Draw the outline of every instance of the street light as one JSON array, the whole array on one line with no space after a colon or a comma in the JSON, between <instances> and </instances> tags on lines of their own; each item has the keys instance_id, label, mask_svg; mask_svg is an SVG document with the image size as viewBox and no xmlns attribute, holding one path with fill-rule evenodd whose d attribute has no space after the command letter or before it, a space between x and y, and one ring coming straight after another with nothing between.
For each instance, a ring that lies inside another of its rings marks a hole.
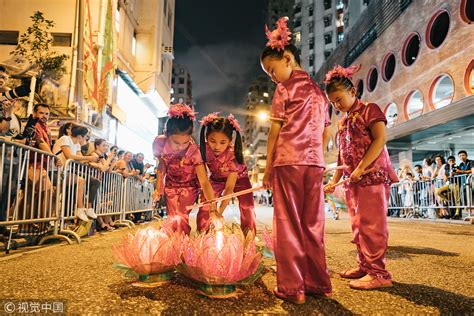
<instances>
[{"instance_id":1,"label":"street light","mask_svg":"<svg viewBox=\"0 0 474 316\"><path fill-rule=\"evenodd\" d=\"M262 111L257 114L258 119L262 121L271 121L286 122L286 119L283 119L270 116L268 112L264 111Z\"/></svg>"},{"instance_id":2,"label":"street light","mask_svg":"<svg viewBox=\"0 0 474 316\"><path fill-rule=\"evenodd\" d=\"M258 116L259 120L264 121L265 121L269 120L270 116L269 116L268 112L262 111L258 113Z\"/></svg>"}]
</instances>

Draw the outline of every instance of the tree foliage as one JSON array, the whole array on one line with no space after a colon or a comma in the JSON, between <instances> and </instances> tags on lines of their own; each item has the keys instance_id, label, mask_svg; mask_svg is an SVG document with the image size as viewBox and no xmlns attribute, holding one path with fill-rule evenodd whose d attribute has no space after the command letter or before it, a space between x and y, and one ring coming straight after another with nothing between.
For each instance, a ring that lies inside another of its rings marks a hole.
<instances>
[{"instance_id":1,"label":"tree foliage","mask_svg":"<svg viewBox=\"0 0 474 316\"><path fill-rule=\"evenodd\" d=\"M60 54L51 50L54 39L49 30L55 26L54 21L46 19L41 11L37 11L30 17L33 23L20 37L17 47L9 54L16 55L20 55L27 59L30 63L35 65L38 67L40 74L38 79L41 81L46 78L58 81L66 72L65 61L70 57L66 54Z\"/></svg>"}]
</instances>

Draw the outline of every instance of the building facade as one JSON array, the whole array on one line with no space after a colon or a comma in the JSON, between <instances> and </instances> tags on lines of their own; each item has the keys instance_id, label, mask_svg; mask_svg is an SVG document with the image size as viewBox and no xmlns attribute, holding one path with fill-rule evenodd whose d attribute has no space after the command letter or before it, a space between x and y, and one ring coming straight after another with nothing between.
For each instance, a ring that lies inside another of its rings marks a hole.
<instances>
[{"instance_id":1,"label":"building facade","mask_svg":"<svg viewBox=\"0 0 474 316\"><path fill-rule=\"evenodd\" d=\"M300 0L296 0L294 7L294 31L293 33L295 45L301 50L301 56L302 66L310 75L314 76L319 69L325 62L339 44L343 41L344 37L347 32L346 25L351 25L355 23L368 4L368 0L313 0L309 1Z\"/></svg>"},{"instance_id":2,"label":"building facade","mask_svg":"<svg viewBox=\"0 0 474 316\"><path fill-rule=\"evenodd\" d=\"M291 30L293 25L292 25L294 14L294 6L295 0L270 0L268 4L267 21L268 25L273 28L278 19L285 16L289 18L289 22L288 25Z\"/></svg>"},{"instance_id":3,"label":"building facade","mask_svg":"<svg viewBox=\"0 0 474 316\"><path fill-rule=\"evenodd\" d=\"M194 102L192 94L192 83L191 76L187 68L176 63L173 64L173 65L171 86L172 84L171 97L171 103L183 103L189 105L194 106Z\"/></svg>"},{"instance_id":4,"label":"building facade","mask_svg":"<svg viewBox=\"0 0 474 316\"><path fill-rule=\"evenodd\" d=\"M266 163L266 151L267 141L270 125L268 118L271 105L271 100L274 90L274 85L267 76L259 76L252 84L249 89L246 104L245 128L243 134L244 155L249 171L250 178L253 183L261 183L265 169Z\"/></svg>"},{"instance_id":5,"label":"building facade","mask_svg":"<svg viewBox=\"0 0 474 316\"><path fill-rule=\"evenodd\" d=\"M174 0L27 0L19 2L9 0L0 2L0 11L6 15L0 20L0 61L7 60L18 42L18 38L31 24L30 16L36 11L41 11L45 17L56 22L51 34L56 39L52 49L70 56L66 63L66 73L60 81L55 83L51 89L53 112L60 121L77 121L90 127L96 137L102 137L123 148L137 152L149 147L149 143L158 132L159 127L158 118L166 115L170 99L173 52L172 48L174 29ZM151 158L151 149L146 158Z\"/></svg>"},{"instance_id":6,"label":"building facade","mask_svg":"<svg viewBox=\"0 0 474 316\"><path fill-rule=\"evenodd\" d=\"M367 10L362 13L358 22L353 25L344 41L331 56L316 75L316 80L322 82L326 73L334 64L351 65L361 65L361 69L353 79L363 102L375 102L387 116L388 124L388 146L392 160L395 164L402 159L418 162L424 158L435 154L456 155L459 150L467 150L472 156L474 152L474 94L473 59L474 41L472 41L474 16L472 1L456 0L447 1L435 0L429 2L417 0L386 3L371 2ZM332 143L336 143L336 124L333 124ZM334 123L340 118L341 114L334 113L332 119ZM335 148L328 159L335 162Z\"/></svg>"}]
</instances>

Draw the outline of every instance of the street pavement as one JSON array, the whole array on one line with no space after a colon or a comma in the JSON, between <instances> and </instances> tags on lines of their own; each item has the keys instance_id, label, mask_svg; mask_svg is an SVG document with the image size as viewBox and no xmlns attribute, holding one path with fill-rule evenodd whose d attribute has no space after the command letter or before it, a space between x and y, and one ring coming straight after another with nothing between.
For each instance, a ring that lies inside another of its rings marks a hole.
<instances>
[{"instance_id":1,"label":"street pavement","mask_svg":"<svg viewBox=\"0 0 474 316\"><path fill-rule=\"evenodd\" d=\"M333 296L328 299L307 298L306 304L296 306L273 297L272 291L276 284L276 276L272 269L268 269L261 279L251 286L242 287L238 298L212 300L199 295L195 284L180 276L175 276L173 282L154 289L134 288L112 265L115 261L111 252L112 244L118 243L131 229L123 229L86 238L81 244L68 245L56 244L14 252L7 256L0 255L0 315L7 314L13 307L18 314L20 304L29 304L31 313L33 303L41 303L40 307L62 306L65 312L76 314L145 314L184 315L235 314L252 313L265 314L318 315L339 315L362 314L366 315L431 314L474 315L474 225L468 225L400 220L389 220L390 237L387 258L388 269L393 273L394 287L376 291L360 291L349 289L348 281L338 277L335 273L355 266L355 247L351 242L351 233L347 214L343 214L342 218L336 221L328 216L326 223L326 235L327 259L334 289ZM272 212L271 207L257 207L258 231L265 226L271 228ZM236 207L232 205L225 215L228 221L238 220L239 215ZM265 261L270 267L273 262Z\"/></svg>"}]
</instances>

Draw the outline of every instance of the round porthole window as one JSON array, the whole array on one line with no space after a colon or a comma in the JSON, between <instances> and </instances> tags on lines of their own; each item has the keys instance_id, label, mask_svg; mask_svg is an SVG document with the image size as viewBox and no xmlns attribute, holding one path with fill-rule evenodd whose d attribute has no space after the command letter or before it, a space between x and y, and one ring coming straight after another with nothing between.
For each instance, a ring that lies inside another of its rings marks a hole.
<instances>
[{"instance_id":1,"label":"round porthole window","mask_svg":"<svg viewBox=\"0 0 474 316\"><path fill-rule=\"evenodd\" d=\"M450 23L450 16L447 10L441 10L434 14L429 23L427 27L426 36L426 40L427 46L433 49L439 47L443 43L447 36L449 31Z\"/></svg>"},{"instance_id":2,"label":"round porthole window","mask_svg":"<svg viewBox=\"0 0 474 316\"><path fill-rule=\"evenodd\" d=\"M408 119L412 119L417 117L421 115L423 111L423 98L420 91L419 90L415 90L411 92L410 92L408 96L406 101L405 106L406 115Z\"/></svg>"},{"instance_id":3,"label":"round porthole window","mask_svg":"<svg viewBox=\"0 0 474 316\"><path fill-rule=\"evenodd\" d=\"M376 67L374 65L369 71L367 78L367 90L370 92L374 91L377 85L378 79L378 72Z\"/></svg>"},{"instance_id":4,"label":"round porthole window","mask_svg":"<svg viewBox=\"0 0 474 316\"><path fill-rule=\"evenodd\" d=\"M392 102L388 104L385 110L385 114L387 121L387 127L389 127L389 128L397 124L398 116L398 110L397 105L393 102Z\"/></svg>"},{"instance_id":5,"label":"round porthole window","mask_svg":"<svg viewBox=\"0 0 474 316\"><path fill-rule=\"evenodd\" d=\"M407 38L404 45L403 50L403 63L407 66L409 66L413 64L416 60L418 56L420 49L420 45L421 41L420 36L416 33L411 33Z\"/></svg>"},{"instance_id":6,"label":"round porthole window","mask_svg":"<svg viewBox=\"0 0 474 316\"><path fill-rule=\"evenodd\" d=\"M454 85L453 81L449 75L443 74L435 79L432 85L430 96L431 105L434 109L438 109L450 104L454 96Z\"/></svg>"},{"instance_id":7,"label":"round porthole window","mask_svg":"<svg viewBox=\"0 0 474 316\"><path fill-rule=\"evenodd\" d=\"M390 81L393 76L395 71L396 62L395 55L392 53L388 53L384 59L382 67L382 76L383 80L387 82Z\"/></svg>"}]
</instances>

